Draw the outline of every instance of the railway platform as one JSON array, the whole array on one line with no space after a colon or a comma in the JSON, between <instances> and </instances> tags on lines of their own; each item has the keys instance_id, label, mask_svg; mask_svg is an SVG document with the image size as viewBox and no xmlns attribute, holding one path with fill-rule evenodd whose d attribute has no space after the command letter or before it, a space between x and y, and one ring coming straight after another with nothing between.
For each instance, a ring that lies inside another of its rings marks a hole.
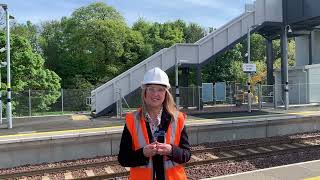
<instances>
[{"instance_id":1,"label":"railway platform","mask_svg":"<svg viewBox=\"0 0 320 180\"><path fill-rule=\"evenodd\" d=\"M311 161L293 164L275 167L264 169L252 171L241 173L230 175L223 176L204 179L202 180L258 180L256 179L263 180L319 180L320 178L320 160L313 160L315 161Z\"/></svg>"},{"instance_id":2,"label":"railway platform","mask_svg":"<svg viewBox=\"0 0 320 180\"><path fill-rule=\"evenodd\" d=\"M27 164L33 164L47 162L52 162L109 155L116 155L119 150L119 145L124 123L124 119L118 119L111 117L101 117L92 119L88 115L82 114L73 114L73 115L42 117L38 117L14 119L13 129L7 129L5 124L1 125L0 132L0 168L11 167ZM298 133L312 132L319 131L320 127L320 115L319 106L310 108L293 108L288 111L278 110L243 112L213 113L208 112L189 115L186 123L190 144L194 145L198 144L247 139L272 137Z\"/></svg>"},{"instance_id":3,"label":"railway platform","mask_svg":"<svg viewBox=\"0 0 320 180\"><path fill-rule=\"evenodd\" d=\"M107 129L110 127L121 129L124 124L124 118L109 117L103 116L104 117L93 118L87 114L80 113L76 114L72 114L52 116L41 116L25 117L13 118L13 129L7 129L7 125L5 119L0 126L0 136L13 135L17 135L20 137L23 135L29 136L31 134L43 133L46 132L62 134L65 132L74 131L85 132L89 129L103 128ZM278 119L295 116L311 116L320 114L320 109L319 105L314 107L293 108L288 111L269 109L261 111L256 110L251 112L242 111L238 112L237 111L231 112L199 112L188 115L187 122L188 125L198 125L212 123L218 124L255 121L257 119Z\"/></svg>"}]
</instances>

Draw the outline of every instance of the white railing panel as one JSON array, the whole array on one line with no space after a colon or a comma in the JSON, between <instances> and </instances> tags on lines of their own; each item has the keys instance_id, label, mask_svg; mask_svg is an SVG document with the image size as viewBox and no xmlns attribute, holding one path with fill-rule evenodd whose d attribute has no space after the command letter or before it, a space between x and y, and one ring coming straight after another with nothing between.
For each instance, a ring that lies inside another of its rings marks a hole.
<instances>
[{"instance_id":1,"label":"white railing panel","mask_svg":"<svg viewBox=\"0 0 320 180\"><path fill-rule=\"evenodd\" d=\"M119 75L111 80L100 86L95 90L105 89L103 88L107 87L120 79L128 73L132 72L133 70L142 66L144 66L144 64L150 61L154 58L158 56L160 54L164 52L165 52L166 48L162 49L158 52L149 57L143 61L142 61L128 70Z\"/></svg>"},{"instance_id":2,"label":"white railing panel","mask_svg":"<svg viewBox=\"0 0 320 180\"><path fill-rule=\"evenodd\" d=\"M266 5L265 7L266 3L265 0L257 0L255 4L255 24L263 24L261 23L265 21L265 13L266 15L265 9Z\"/></svg>"},{"instance_id":3,"label":"white railing panel","mask_svg":"<svg viewBox=\"0 0 320 180\"><path fill-rule=\"evenodd\" d=\"M173 46L171 47L164 52L162 56L163 60L162 58L162 64L163 70L166 70L175 65L175 46Z\"/></svg>"},{"instance_id":4,"label":"white railing panel","mask_svg":"<svg viewBox=\"0 0 320 180\"><path fill-rule=\"evenodd\" d=\"M143 77L145 73L145 68L146 70L145 66L140 66L140 67L135 69L132 73L131 82L132 85L131 90L132 91L136 89L141 86L142 80L143 82Z\"/></svg>"},{"instance_id":5,"label":"white railing panel","mask_svg":"<svg viewBox=\"0 0 320 180\"><path fill-rule=\"evenodd\" d=\"M253 13L250 15L245 17L242 21L242 36L246 34L247 34L249 27L250 27L254 25L255 13Z\"/></svg>"},{"instance_id":6,"label":"white railing panel","mask_svg":"<svg viewBox=\"0 0 320 180\"><path fill-rule=\"evenodd\" d=\"M151 61L150 62L149 61L147 65L148 69L153 69L151 68L157 67L161 68L162 64L161 66L161 56L160 55L156 57Z\"/></svg>"},{"instance_id":7,"label":"white railing panel","mask_svg":"<svg viewBox=\"0 0 320 180\"><path fill-rule=\"evenodd\" d=\"M125 76L117 82L118 87L117 88L121 89L121 95L123 96L130 93L130 74L128 74Z\"/></svg>"},{"instance_id":8,"label":"white railing panel","mask_svg":"<svg viewBox=\"0 0 320 180\"><path fill-rule=\"evenodd\" d=\"M95 98L96 104L96 112L98 113L102 111L107 107L113 103L114 101L114 94L115 94L113 85L109 85L109 86L105 88L98 91L96 91L96 100Z\"/></svg>"},{"instance_id":9,"label":"white railing panel","mask_svg":"<svg viewBox=\"0 0 320 180\"><path fill-rule=\"evenodd\" d=\"M220 27L216 30L212 32L206 36L202 38L196 42L194 43L197 44L201 44L209 39L211 39L211 38L216 36L216 35L221 33L223 31L229 27L234 23L238 22L239 21L248 15L253 13L254 12L250 12L248 13L246 12L242 14L231 20L231 21Z\"/></svg>"},{"instance_id":10,"label":"white railing panel","mask_svg":"<svg viewBox=\"0 0 320 180\"><path fill-rule=\"evenodd\" d=\"M213 50L214 46L213 48L213 43L214 39L210 39L212 40L209 40L205 42L200 45L199 44L199 49L200 53L199 51L200 55L199 53L200 59L200 63L206 60L212 56L214 54Z\"/></svg>"},{"instance_id":11,"label":"white railing panel","mask_svg":"<svg viewBox=\"0 0 320 180\"><path fill-rule=\"evenodd\" d=\"M198 56L198 45L192 44L177 44L177 57L179 61L181 61L182 65L183 63L192 64L197 64L199 63Z\"/></svg>"},{"instance_id":12,"label":"white railing panel","mask_svg":"<svg viewBox=\"0 0 320 180\"><path fill-rule=\"evenodd\" d=\"M242 35L242 29L241 25L242 27L241 21L238 22L233 24L228 30L228 44L230 44L239 39Z\"/></svg>"},{"instance_id":13,"label":"white railing panel","mask_svg":"<svg viewBox=\"0 0 320 180\"><path fill-rule=\"evenodd\" d=\"M228 45L227 42L227 30L224 31L217 35L214 39L214 52L218 52L220 51Z\"/></svg>"}]
</instances>

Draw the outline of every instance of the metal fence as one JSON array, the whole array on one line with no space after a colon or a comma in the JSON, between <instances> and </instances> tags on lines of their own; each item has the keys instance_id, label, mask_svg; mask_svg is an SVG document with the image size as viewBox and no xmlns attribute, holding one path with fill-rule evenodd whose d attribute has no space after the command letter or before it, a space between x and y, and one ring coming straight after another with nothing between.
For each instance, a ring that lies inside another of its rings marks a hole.
<instances>
[{"instance_id":1,"label":"metal fence","mask_svg":"<svg viewBox=\"0 0 320 180\"><path fill-rule=\"evenodd\" d=\"M16 92L12 92L13 116L34 116L56 114L62 114L78 112L90 112L91 108L86 102L87 98L91 96L91 89L61 89L60 91L36 90L28 90L17 93ZM192 86L194 87L180 87L180 107L187 111L217 111L221 112L236 111L245 111L248 107L248 86L243 84L235 83L227 83L225 89L225 100L216 99L215 91L212 92L213 100L204 102L202 98L202 87ZM276 108L280 108L284 107L284 98L282 88L285 85L256 85L251 87L251 95L252 109ZM320 84L309 84L301 83L299 84L289 84L289 102L290 106L301 105L315 105L320 104ZM141 106L141 89L139 89L125 97L119 94L121 101L117 101L117 112L120 117L124 111L133 110ZM6 95L3 91L2 99L3 105L3 116L5 116L5 99ZM171 88L170 91L175 99L175 88Z\"/></svg>"},{"instance_id":2,"label":"metal fence","mask_svg":"<svg viewBox=\"0 0 320 180\"><path fill-rule=\"evenodd\" d=\"M248 86L240 84L227 84L225 90L225 100L217 100L216 97L215 91L212 92L213 100L208 102L208 101L204 102L202 95L202 87L192 86L194 87L179 87L180 97L180 102L179 106L186 111L197 111L201 110L207 111L205 110L212 111L229 111L246 110L248 100L247 91ZM141 89L139 89L127 96L123 97L120 95L118 96L122 97L120 101L117 102L117 115L121 116L123 112L133 110L141 106ZM253 106L257 106L255 107L258 108L258 92L259 92L258 88L252 87L252 97ZM170 91L176 100L175 92L175 88L171 88Z\"/></svg>"},{"instance_id":3,"label":"metal fence","mask_svg":"<svg viewBox=\"0 0 320 180\"><path fill-rule=\"evenodd\" d=\"M295 84L289 84L289 103L291 106L306 105L316 105L320 104L320 83L314 83L310 84L306 83L297 83ZM283 107L284 105L284 95L282 89L284 85L275 85L274 87L274 91L275 95L274 97L275 107Z\"/></svg>"},{"instance_id":4,"label":"metal fence","mask_svg":"<svg viewBox=\"0 0 320 180\"><path fill-rule=\"evenodd\" d=\"M215 91L212 92L213 100L209 102L204 102L202 98L202 87L179 87L180 95L180 107L187 111L216 111L220 112L239 111L244 111L248 109L248 85L237 83L231 83L226 85L225 92L225 100L215 100ZM250 90L252 106L251 104L252 110L260 110L268 108L284 108L284 102L283 85L262 85L258 84L258 85L251 86ZM320 84L309 84L302 83L298 84L289 84L289 106L296 106L315 105L320 104ZM123 98L118 104L118 115L120 116L123 111L135 109L141 105L141 91L140 89ZM175 99L175 88L171 88L170 92L171 92Z\"/></svg>"},{"instance_id":5,"label":"metal fence","mask_svg":"<svg viewBox=\"0 0 320 180\"><path fill-rule=\"evenodd\" d=\"M90 112L90 106L86 102L86 98L91 96L91 90L87 89L61 89L60 91L38 90L28 90L17 93L13 92L12 94L13 106L13 116L35 116L42 115L59 114L63 114L77 112Z\"/></svg>"}]
</instances>

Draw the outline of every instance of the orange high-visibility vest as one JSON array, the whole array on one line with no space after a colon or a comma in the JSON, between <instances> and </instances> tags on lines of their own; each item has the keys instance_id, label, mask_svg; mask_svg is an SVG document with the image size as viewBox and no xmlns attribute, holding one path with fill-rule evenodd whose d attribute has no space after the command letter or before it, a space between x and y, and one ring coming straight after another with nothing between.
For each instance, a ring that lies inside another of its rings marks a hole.
<instances>
[{"instance_id":1,"label":"orange high-visibility vest","mask_svg":"<svg viewBox=\"0 0 320 180\"><path fill-rule=\"evenodd\" d=\"M132 113L126 113L126 125L131 135L132 139L132 148L135 150L142 148L148 144L149 144L149 140L144 117L141 113L142 113L141 109ZM185 114L177 111L175 116L169 125L167 132L166 131L165 143L169 144L173 144L179 147L181 132L184 128L185 118ZM174 180L187 179L185 171L183 166L168 159L169 158L165 158L164 162L165 176L166 180ZM134 167L130 167L130 180L152 179L153 175L153 169L152 158L150 158L148 164L144 166Z\"/></svg>"}]
</instances>

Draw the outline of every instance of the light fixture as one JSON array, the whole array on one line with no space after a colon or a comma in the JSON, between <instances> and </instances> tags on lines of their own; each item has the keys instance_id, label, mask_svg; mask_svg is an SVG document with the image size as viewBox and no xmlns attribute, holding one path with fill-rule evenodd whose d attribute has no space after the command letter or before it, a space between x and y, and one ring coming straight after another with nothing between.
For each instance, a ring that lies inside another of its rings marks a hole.
<instances>
[{"instance_id":1,"label":"light fixture","mask_svg":"<svg viewBox=\"0 0 320 180\"><path fill-rule=\"evenodd\" d=\"M0 62L0 67L4 67L7 66L7 62Z\"/></svg>"},{"instance_id":2,"label":"light fixture","mask_svg":"<svg viewBox=\"0 0 320 180\"><path fill-rule=\"evenodd\" d=\"M290 25L288 25L286 26L288 33L292 33L293 32Z\"/></svg>"},{"instance_id":3,"label":"light fixture","mask_svg":"<svg viewBox=\"0 0 320 180\"><path fill-rule=\"evenodd\" d=\"M0 53L4 52L5 50L6 52L6 48L5 47L1 47L3 48L0 48Z\"/></svg>"}]
</instances>

